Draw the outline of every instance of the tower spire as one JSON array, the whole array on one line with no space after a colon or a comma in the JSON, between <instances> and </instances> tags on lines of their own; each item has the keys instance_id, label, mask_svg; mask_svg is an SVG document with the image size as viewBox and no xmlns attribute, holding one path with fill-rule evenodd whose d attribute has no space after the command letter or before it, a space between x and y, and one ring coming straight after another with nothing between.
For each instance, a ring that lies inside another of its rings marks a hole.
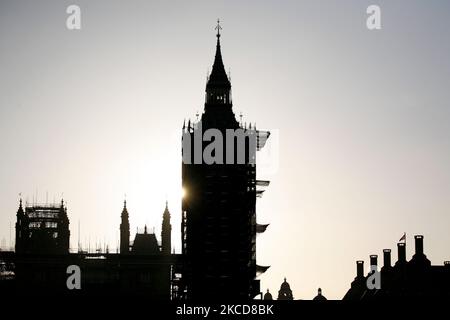
<instances>
[{"instance_id":1,"label":"tower spire","mask_svg":"<svg viewBox=\"0 0 450 320\"><path fill-rule=\"evenodd\" d=\"M216 35L219 41L220 35L220 31L222 28L220 25L220 19L217 19L217 26L214 28L217 30L217 34Z\"/></svg>"},{"instance_id":2,"label":"tower spire","mask_svg":"<svg viewBox=\"0 0 450 320\"><path fill-rule=\"evenodd\" d=\"M172 229L170 221L170 213L168 207L168 202L166 198L166 206L163 215L161 234L161 250L163 254L170 255L171 251L171 229Z\"/></svg>"},{"instance_id":3,"label":"tower spire","mask_svg":"<svg viewBox=\"0 0 450 320\"><path fill-rule=\"evenodd\" d=\"M124 206L121 214L120 235L120 252L121 254L125 254L129 252L129 239L130 235L129 214L126 205L126 197L124 200Z\"/></svg>"},{"instance_id":4,"label":"tower spire","mask_svg":"<svg viewBox=\"0 0 450 320\"><path fill-rule=\"evenodd\" d=\"M217 31L216 35L217 39L215 57L213 65L212 70L209 76L206 87L206 103L210 105L231 105L231 84L225 70L224 64L222 59L220 39L221 33L222 28L220 24L220 20L218 20L215 28Z\"/></svg>"},{"instance_id":5,"label":"tower spire","mask_svg":"<svg viewBox=\"0 0 450 320\"><path fill-rule=\"evenodd\" d=\"M22 209L22 193L19 193L19 209Z\"/></svg>"}]
</instances>

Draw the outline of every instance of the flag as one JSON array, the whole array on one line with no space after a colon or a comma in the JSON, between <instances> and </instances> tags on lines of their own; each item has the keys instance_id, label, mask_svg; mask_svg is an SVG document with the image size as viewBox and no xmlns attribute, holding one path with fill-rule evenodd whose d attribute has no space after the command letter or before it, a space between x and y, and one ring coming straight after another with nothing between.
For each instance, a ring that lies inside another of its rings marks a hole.
<instances>
[{"instance_id":1,"label":"flag","mask_svg":"<svg viewBox=\"0 0 450 320\"><path fill-rule=\"evenodd\" d=\"M406 242L406 234L405 232L401 238L400 238L399 242L404 241Z\"/></svg>"}]
</instances>

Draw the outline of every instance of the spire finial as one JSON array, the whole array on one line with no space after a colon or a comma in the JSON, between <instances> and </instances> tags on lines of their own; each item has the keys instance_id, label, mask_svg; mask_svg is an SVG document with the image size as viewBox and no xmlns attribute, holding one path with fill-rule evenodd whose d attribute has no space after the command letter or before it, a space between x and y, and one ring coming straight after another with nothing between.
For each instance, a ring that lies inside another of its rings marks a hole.
<instances>
[{"instance_id":1,"label":"spire finial","mask_svg":"<svg viewBox=\"0 0 450 320\"><path fill-rule=\"evenodd\" d=\"M220 19L217 19L217 26L215 28L217 31L217 35L216 35L219 40L220 37L220 31L222 28L220 25Z\"/></svg>"}]
</instances>

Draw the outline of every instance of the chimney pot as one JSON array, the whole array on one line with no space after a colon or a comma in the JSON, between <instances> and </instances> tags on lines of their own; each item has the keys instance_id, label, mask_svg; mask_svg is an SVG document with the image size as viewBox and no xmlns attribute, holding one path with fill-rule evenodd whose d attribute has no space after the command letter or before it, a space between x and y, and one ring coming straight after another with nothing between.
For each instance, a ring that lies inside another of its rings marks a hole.
<instances>
[{"instance_id":1,"label":"chimney pot","mask_svg":"<svg viewBox=\"0 0 450 320\"><path fill-rule=\"evenodd\" d=\"M376 255L370 255L370 266L377 266L377 260L378 256Z\"/></svg>"},{"instance_id":2,"label":"chimney pot","mask_svg":"<svg viewBox=\"0 0 450 320\"><path fill-rule=\"evenodd\" d=\"M389 249L385 249L383 250L384 256L384 267L387 268L391 267L391 250Z\"/></svg>"},{"instance_id":3,"label":"chimney pot","mask_svg":"<svg viewBox=\"0 0 450 320\"><path fill-rule=\"evenodd\" d=\"M420 255L423 254L423 235L417 235L413 238L415 238L415 253Z\"/></svg>"},{"instance_id":4,"label":"chimney pot","mask_svg":"<svg viewBox=\"0 0 450 320\"><path fill-rule=\"evenodd\" d=\"M398 250L398 261L401 262L406 262L406 244L404 243L399 243L397 244Z\"/></svg>"},{"instance_id":5,"label":"chimney pot","mask_svg":"<svg viewBox=\"0 0 450 320\"><path fill-rule=\"evenodd\" d=\"M358 260L357 262L356 260L357 268L357 278L361 278L364 277L364 261L360 260Z\"/></svg>"}]
</instances>

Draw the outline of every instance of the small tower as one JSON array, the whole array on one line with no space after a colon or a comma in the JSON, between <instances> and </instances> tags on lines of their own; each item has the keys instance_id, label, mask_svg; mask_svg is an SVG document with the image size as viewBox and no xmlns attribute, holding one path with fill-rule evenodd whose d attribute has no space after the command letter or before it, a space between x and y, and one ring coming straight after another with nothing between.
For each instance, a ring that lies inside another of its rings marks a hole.
<instances>
[{"instance_id":1,"label":"small tower","mask_svg":"<svg viewBox=\"0 0 450 320\"><path fill-rule=\"evenodd\" d=\"M278 300L293 300L292 289L291 291L289 283L286 280L286 278L284 278L284 282L281 285L280 289L278 293Z\"/></svg>"},{"instance_id":2,"label":"small tower","mask_svg":"<svg viewBox=\"0 0 450 320\"><path fill-rule=\"evenodd\" d=\"M231 109L232 102L231 95L231 84L228 76L226 73L222 58L220 40L220 30L222 29L218 19L218 23L216 28L217 32L217 40L215 57L211 73L209 76L206 88L205 106L205 110L211 108L223 107ZM233 119L235 123L235 121L233 113Z\"/></svg>"},{"instance_id":3,"label":"small tower","mask_svg":"<svg viewBox=\"0 0 450 320\"><path fill-rule=\"evenodd\" d=\"M27 205L23 209L22 204L22 199L20 199L19 208L17 212L16 233L16 253L21 254L27 253L52 254L65 254L69 253L70 236L69 221L66 207L64 201L59 204L42 205L36 204L31 206Z\"/></svg>"},{"instance_id":4,"label":"small tower","mask_svg":"<svg viewBox=\"0 0 450 320\"><path fill-rule=\"evenodd\" d=\"M312 299L315 301L324 301L328 299L326 297L322 295L322 289L320 288L318 288L318 292L317 296Z\"/></svg>"},{"instance_id":5,"label":"small tower","mask_svg":"<svg viewBox=\"0 0 450 320\"><path fill-rule=\"evenodd\" d=\"M126 205L126 199L124 202L124 207L121 214L120 235L120 252L121 254L125 254L129 253L129 245L130 233L129 216Z\"/></svg>"},{"instance_id":6,"label":"small tower","mask_svg":"<svg viewBox=\"0 0 450 320\"><path fill-rule=\"evenodd\" d=\"M23 246L23 238L28 239L29 237L29 233L28 222L25 215L22 205L22 198L20 198L19 208L18 209L17 213L16 232L15 251L19 253L23 251L24 244Z\"/></svg>"},{"instance_id":7,"label":"small tower","mask_svg":"<svg viewBox=\"0 0 450 320\"><path fill-rule=\"evenodd\" d=\"M270 294L269 289L267 289L267 291L264 295L263 300L273 300L271 293Z\"/></svg>"},{"instance_id":8,"label":"small tower","mask_svg":"<svg viewBox=\"0 0 450 320\"><path fill-rule=\"evenodd\" d=\"M61 252L68 252L70 245L70 236L69 221L67 212L67 208L63 200L61 201L60 209L58 214L57 231L54 235L56 238L58 250Z\"/></svg>"},{"instance_id":9,"label":"small tower","mask_svg":"<svg viewBox=\"0 0 450 320\"><path fill-rule=\"evenodd\" d=\"M170 213L168 209L168 203L166 200L166 206L163 215L162 225L161 238L161 250L162 254L166 255L170 255L171 253L171 229L172 229L170 221Z\"/></svg>"}]
</instances>

